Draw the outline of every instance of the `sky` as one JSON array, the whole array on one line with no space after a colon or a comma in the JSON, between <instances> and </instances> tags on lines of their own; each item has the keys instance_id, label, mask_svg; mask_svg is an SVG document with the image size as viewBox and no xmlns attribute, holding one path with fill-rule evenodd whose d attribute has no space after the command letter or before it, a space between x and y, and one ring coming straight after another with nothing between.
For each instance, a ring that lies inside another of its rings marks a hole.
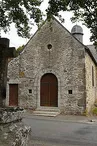
<instances>
[{"instance_id":1,"label":"sky","mask_svg":"<svg viewBox=\"0 0 97 146\"><path fill-rule=\"evenodd\" d=\"M61 24L65 26L63 27L67 27L65 28L67 29L71 32L72 27L76 24L81 26L83 29L84 36L83 37L83 43L86 45L92 44L89 39L91 34L90 33L89 29L85 28L87 27L81 24L83 23L79 22L73 23L70 21L71 16L72 18L72 13L70 12L61 12L60 14L63 16L61 17L65 19L65 22ZM28 41L28 39L22 38L17 35L16 29L14 25L15 24L11 24L11 28L10 31L5 34L2 30L1 33L1 37L5 37L10 39L10 47L14 47L18 48L20 46L25 45ZM46 7L47 9L48 4L48 0L44 0L44 1L41 6L41 10L42 10L44 14L45 12ZM31 35L32 37L33 35L36 31L37 30L37 26L36 25L32 26Z\"/></svg>"}]
</instances>

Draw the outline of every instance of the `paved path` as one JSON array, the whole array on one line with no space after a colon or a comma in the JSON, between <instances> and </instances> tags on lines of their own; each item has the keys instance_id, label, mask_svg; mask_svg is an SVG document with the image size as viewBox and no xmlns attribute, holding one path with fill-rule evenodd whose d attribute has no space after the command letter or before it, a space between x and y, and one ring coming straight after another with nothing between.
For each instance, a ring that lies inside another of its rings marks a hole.
<instances>
[{"instance_id":1,"label":"paved path","mask_svg":"<svg viewBox=\"0 0 97 146\"><path fill-rule=\"evenodd\" d=\"M53 118L48 117L44 117L34 116L30 114L26 115L25 114L25 118L23 120L27 125L31 126L32 131L31 134L31 138L29 146L97 146L97 123L96 118L94 122L90 122L88 121L92 119L90 118L83 117L77 116L63 116L61 115L57 117Z\"/></svg>"}]
</instances>

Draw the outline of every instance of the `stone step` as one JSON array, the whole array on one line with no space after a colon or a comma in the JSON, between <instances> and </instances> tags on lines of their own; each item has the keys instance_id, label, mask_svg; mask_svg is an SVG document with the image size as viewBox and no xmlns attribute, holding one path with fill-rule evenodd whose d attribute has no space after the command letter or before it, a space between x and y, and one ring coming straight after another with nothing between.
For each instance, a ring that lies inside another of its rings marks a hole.
<instances>
[{"instance_id":1,"label":"stone step","mask_svg":"<svg viewBox=\"0 0 97 146\"><path fill-rule=\"evenodd\" d=\"M60 114L60 112L47 111L41 110L37 110L32 112L34 113L32 114L39 116L45 116L50 117L54 117Z\"/></svg>"},{"instance_id":2,"label":"stone step","mask_svg":"<svg viewBox=\"0 0 97 146\"><path fill-rule=\"evenodd\" d=\"M40 107L35 110L37 111L42 111L55 112L61 112L59 111L61 110L56 107Z\"/></svg>"}]
</instances>

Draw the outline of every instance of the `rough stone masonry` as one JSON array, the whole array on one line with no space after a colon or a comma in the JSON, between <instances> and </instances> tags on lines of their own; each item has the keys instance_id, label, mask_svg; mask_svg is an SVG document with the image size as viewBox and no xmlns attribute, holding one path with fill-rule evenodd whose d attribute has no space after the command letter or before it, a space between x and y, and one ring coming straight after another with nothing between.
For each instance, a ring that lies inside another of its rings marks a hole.
<instances>
[{"instance_id":1,"label":"rough stone masonry","mask_svg":"<svg viewBox=\"0 0 97 146\"><path fill-rule=\"evenodd\" d=\"M4 104L4 100L6 97L6 88L7 76L7 72L8 58L14 56L14 52L15 48L9 47L9 39L5 38L0 38L0 146L27 146L29 134L30 132L30 127L27 127L21 122L18 121L22 119L22 116L23 110L22 110L19 108L7 107L5 108Z\"/></svg>"},{"instance_id":2,"label":"rough stone masonry","mask_svg":"<svg viewBox=\"0 0 97 146\"><path fill-rule=\"evenodd\" d=\"M14 56L14 52L15 48L11 47L9 47L9 39L5 38L0 38L0 107L1 107L5 106L3 104L3 100L5 99L6 95L6 89L7 75L7 69L8 61L8 57L13 57Z\"/></svg>"}]
</instances>

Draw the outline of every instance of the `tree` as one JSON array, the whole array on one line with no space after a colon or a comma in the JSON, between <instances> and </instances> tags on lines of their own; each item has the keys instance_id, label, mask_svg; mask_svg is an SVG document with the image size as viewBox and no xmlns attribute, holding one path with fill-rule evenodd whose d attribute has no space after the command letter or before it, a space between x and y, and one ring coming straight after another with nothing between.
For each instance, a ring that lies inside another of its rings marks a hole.
<instances>
[{"instance_id":1,"label":"tree","mask_svg":"<svg viewBox=\"0 0 97 146\"><path fill-rule=\"evenodd\" d=\"M15 57L19 56L19 54L23 51L24 47L24 45L20 46L16 49L16 52Z\"/></svg>"},{"instance_id":2,"label":"tree","mask_svg":"<svg viewBox=\"0 0 97 146\"><path fill-rule=\"evenodd\" d=\"M39 7L42 1L40 0L0 0L0 24L1 30L2 28L5 32L9 30L10 29L10 25L12 22L15 23L15 27L17 28L17 32L19 36L27 38L29 38L30 34L29 31L30 33L30 27L29 23L31 19L35 19L34 20L37 24L41 21L42 17L41 10L40 11Z\"/></svg>"},{"instance_id":3,"label":"tree","mask_svg":"<svg viewBox=\"0 0 97 146\"><path fill-rule=\"evenodd\" d=\"M8 31L9 28L11 23L14 22L17 29L18 35L22 37L29 38L30 34L30 21L33 19L36 23L37 25L42 19L42 15L41 11L39 7L42 2L42 0L0 0L0 26L4 31ZM81 20L90 30L92 34L91 39L92 42L93 40L96 45L97 43L97 0L49 0L49 5L46 11L47 11L47 18L50 19L52 15L58 16L60 11L72 11L74 14L74 18L73 16L72 21Z\"/></svg>"},{"instance_id":4,"label":"tree","mask_svg":"<svg viewBox=\"0 0 97 146\"><path fill-rule=\"evenodd\" d=\"M97 0L49 0L49 6L47 10L46 9L47 13L49 19L52 15L58 16L60 11L72 11L74 15L74 17L72 17L72 21L80 20L84 22L83 23L88 27L86 28L89 28L92 34L91 38L90 39L90 40L95 42L93 43L97 45Z\"/></svg>"}]
</instances>

